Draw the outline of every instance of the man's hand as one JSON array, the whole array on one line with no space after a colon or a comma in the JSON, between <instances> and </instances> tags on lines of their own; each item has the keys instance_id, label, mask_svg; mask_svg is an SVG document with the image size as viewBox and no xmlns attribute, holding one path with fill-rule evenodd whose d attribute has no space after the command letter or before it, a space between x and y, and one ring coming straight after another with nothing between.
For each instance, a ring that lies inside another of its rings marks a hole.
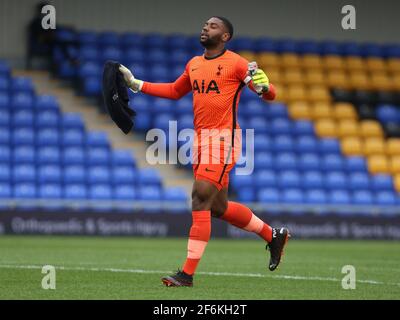
<instances>
[{"instance_id":1,"label":"man's hand","mask_svg":"<svg viewBox=\"0 0 400 320\"><path fill-rule=\"evenodd\" d=\"M259 69L257 69L255 73L251 76L252 81L255 88L258 93L265 93L269 91L269 80L267 76L263 70Z\"/></svg>"},{"instance_id":2,"label":"man's hand","mask_svg":"<svg viewBox=\"0 0 400 320\"><path fill-rule=\"evenodd\" d=\"M127 86L134 92L136 93L140 91L143 85L143 81L138 79L135 79L131 71L127 68L121 64L120 68L119 66L119 71L122 73Z\"/></svg>"}]
</instances>

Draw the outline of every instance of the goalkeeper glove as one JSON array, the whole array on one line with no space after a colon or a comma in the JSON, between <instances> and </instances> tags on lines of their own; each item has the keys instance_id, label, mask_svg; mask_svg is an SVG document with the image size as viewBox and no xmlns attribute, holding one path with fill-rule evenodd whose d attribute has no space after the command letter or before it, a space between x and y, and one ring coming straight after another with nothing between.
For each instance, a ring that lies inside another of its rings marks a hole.
<instances>
[{"instance_id":1,"label":"goalkeeper glove","mask_svg":"<svg viewBox=\"0 0 400 320\"><path fill-rule=\"evenodd\" d=\"M119 70L123 75L126 85L135 93L141 91L143 85L143 81L135 78L130 70L121 64L119 68Z\"/></svg>"},{"instance_id":2,"label":"goalkeeper glove","mask_svg":"<svg viewBox=\"0 0 400 320\"><path fill-rule=\"evenodd\" d=\"M257 69L251 76L252 81L255 88L258 93L265 93L269 91L269 80L267 76L263 70L259 69Z\"/></svg>"}]
</instances>

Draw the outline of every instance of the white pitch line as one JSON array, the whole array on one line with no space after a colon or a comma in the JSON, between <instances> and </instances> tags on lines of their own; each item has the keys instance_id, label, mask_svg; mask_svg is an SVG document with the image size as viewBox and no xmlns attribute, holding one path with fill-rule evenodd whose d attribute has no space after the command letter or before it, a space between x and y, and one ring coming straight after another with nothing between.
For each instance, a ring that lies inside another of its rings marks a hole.
<instances>
[{"instance_id":1,"label":"white pitch line","mask_svg":"<svg viewBox=\"0 0 400 320\"><path fill-rule=\"evenodd\" d=\"M317 281L321 281L340 282L341 279L330 277L310 276L288 275L270 275L255 273L240 273L218 272L197 272L197 274L216 276L248 277L263 278L283 279L294 280ZM88 267L75 267L55 266L55 268L59 270L72 271L84 271L105 272L128 273L151 274L168 274L172 271L153 270L131 269L108 268ZM42 269L43 266L35 265L20 265L2 264L0 268L11 269ZM383 285L400 286L400 283L395 283L391 282L387 283L379 281L373 280L356 280L356 282L377 285Z\"/></svg>"}]
</instances>

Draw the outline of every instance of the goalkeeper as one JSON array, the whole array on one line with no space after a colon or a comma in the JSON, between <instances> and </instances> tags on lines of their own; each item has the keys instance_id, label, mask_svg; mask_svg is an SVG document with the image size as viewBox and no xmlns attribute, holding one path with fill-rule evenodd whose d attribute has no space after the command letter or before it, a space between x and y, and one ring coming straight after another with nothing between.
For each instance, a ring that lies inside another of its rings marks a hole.
<instances>
[{"instance_id":1,"label":"goalkeeper","mask_svg":"<svg viewBox=\"0 0 400 320\"><path fill-rule=\"evenodd\" d=\"M276 93L265 72L256 68L241 56L225 48L226 43L233 37L233 27L229 20L223 17L214 16L204 23L200 36L200 42L205 49L203 55L194 57L188 62L182 75L173 83L150 83L134 78L130 70L121 65L120 69L128 86L135 92L140 92L154 96L172 99L179 99L191 91L193 95L194 127L197 138L194 143L194 161L193 165L194 181L192 192L192 224L189 234L186 259L181 270L172 275L163 277L162 282L167 286L192 286L194 274L210 238L211 228L211 217L219 218L237 227L258 234L266 243L266 249L270 249L270 257L268 266L271 271L275 270L280 262L282 253L290 232L285 228L273 228L259 218L245 205L228 200L229 173L235 165L241 151L240 127L237 121L237 110L241 91L246 84L264 100L274 100ZM216 130L219 138L215 139Z\"/></svg>"}]
</instances>

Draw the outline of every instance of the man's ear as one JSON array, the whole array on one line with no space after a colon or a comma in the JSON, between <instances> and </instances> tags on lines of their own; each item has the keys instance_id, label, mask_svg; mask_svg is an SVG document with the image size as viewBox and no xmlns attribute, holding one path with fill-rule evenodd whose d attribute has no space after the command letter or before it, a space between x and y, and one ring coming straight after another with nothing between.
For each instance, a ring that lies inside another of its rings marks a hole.
<instances>
[{"instance_id":1,"label":"man's ear","mask_svg":"<svg viewBox=\"0 0 400 320\"><path fill-rule=\"evenodd\" d=\"M230 34L229 33L225 33L222 35L222 39L224 42L228 42L230 39Z\"/></svg>"}]
</instances>

